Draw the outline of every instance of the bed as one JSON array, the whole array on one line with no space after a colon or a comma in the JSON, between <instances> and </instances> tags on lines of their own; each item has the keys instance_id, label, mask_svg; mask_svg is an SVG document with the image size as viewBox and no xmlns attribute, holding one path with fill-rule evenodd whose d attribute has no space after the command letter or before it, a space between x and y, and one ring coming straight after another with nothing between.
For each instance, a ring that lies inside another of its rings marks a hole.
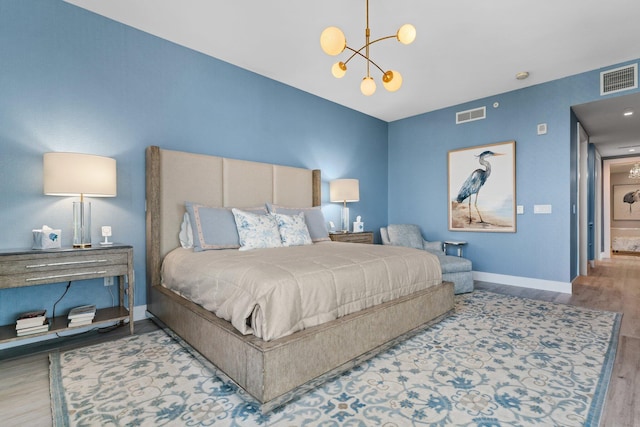
<instances>
[{"instance_id":1,"label":"bed","mask_svg":"<svg viewBox=\"0 0 640 427\"><path fill-rule=\"evenodd\" d=\"M186 201L212 206L245 208L267 203L308 208L321 205L321 171L160 149L155 145L146 149L146 225L147 309L153 319L167 327L193 347L259 402L264 413L283 404L300 392L313 387L325 379L345 371L444 317L453 309L453 283L441 282L417 291L411 289L398 297L319 324L304 324L304 330L288 331L284 336L266 340L239 330L232 322L219 317L199 304L164 286L162 274L163 260L171 253L180 253L178 234L184 215ZM376 257L383 246L332 242L313 244L320 250L327 247L353 250L362 247L366 256ZM424 251L413 251L412 255Z\"/></svg>"}]
</instances>

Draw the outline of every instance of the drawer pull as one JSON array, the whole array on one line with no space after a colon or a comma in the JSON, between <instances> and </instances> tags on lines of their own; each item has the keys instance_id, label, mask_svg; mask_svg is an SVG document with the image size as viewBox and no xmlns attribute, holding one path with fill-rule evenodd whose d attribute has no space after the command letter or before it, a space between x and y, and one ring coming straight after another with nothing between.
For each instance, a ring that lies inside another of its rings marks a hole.
<instances>
[{"instance_id":1,"label":"drawer pull","mask_svg":"<svg viewBox=\"0 0 640 427\"><path fill-rule=\"evenodd\" d=\"M56 275L52 275L39 277L27 278L25 281L29 282L34 281L54 279L83 276L87 275L100 274L106 274L106 271L92 271L88 272L84 272L64 274Z\"/></svg>"},{"instance_id":2,"label":"drawer pull","mask_svg":"<svg viewBox=\"0 0 640 427\"><path fill-rule=\"evenodd\" d=\"M105 259L98 259L96 260L92 260L72 261L62 262L42 264L28 265L24 267L29 268L39 268L46 267L61 266L74 265L94 263L103 263L109 261Z\"/></svg>"}]
</instances>

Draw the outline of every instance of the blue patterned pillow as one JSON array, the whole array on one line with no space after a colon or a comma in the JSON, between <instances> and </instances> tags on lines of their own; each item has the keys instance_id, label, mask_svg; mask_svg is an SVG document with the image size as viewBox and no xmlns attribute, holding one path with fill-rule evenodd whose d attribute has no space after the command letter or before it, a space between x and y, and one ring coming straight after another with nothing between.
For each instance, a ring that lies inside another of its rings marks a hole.
<instances>
[{"instance_id":1,"label":"blue patterned pillow","mask_svg":"<svg viewBox=\"0 0 640 427\"><path fill-rule=\"evenodd\" d=\"M273 214L277 222L278 227L283 246L297 246L314 244L310 236L305 220L305 216L303 212L300 213L295 215Z\"/></svg>"},{"instance_id":2,"label":"blue patterned pillow","mask_svg":"<svg viewBox=\"0 0 640 427\"><path fill-rule=\"evenodd\" d=\"M330 240L326 222L320 206L308 208L303 208L285 207L268 203L267 204L267 208L269 212L273 213L291 215L297 214L301 212L304 212L305 221L310 235L313 242L326 241Z\"/></svg>"},{"instance_id":3,"label":"blue patterned pillow","mask_svg":"<svg viewBox=\"0 0 640 427\"><path fill-rule=\"evenodd\" d=\"M233 208L232 211L237 228L240 244L240 250L247 250L259 248L264 248L283 247L282 242L275 217L269 214L261 215L248 212Z\"/></svg>"}]
</instances>

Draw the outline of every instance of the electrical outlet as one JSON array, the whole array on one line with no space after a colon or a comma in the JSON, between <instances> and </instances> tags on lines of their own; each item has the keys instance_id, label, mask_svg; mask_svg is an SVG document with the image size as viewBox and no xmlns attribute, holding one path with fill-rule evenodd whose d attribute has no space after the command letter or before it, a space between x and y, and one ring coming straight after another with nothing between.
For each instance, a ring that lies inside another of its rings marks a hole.
<instances>
[{"instance_id":1,"label":"electrical outlet","mask_svg":"<svg viewBox=\"0 0 640 427\"><path fill-rule=\"evenodd\" d=\"M115 283L115 278L113 277L105 277L104 280L104 286L113 286Z\"/></svg>"}]
</instances>

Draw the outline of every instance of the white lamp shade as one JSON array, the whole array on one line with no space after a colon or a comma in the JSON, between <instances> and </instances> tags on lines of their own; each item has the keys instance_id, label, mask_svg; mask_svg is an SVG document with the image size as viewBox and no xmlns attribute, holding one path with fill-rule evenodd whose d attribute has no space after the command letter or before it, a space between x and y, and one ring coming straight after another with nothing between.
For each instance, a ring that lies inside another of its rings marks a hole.
<instances>
[{"instance_id":1,"label":"white lamp shade","mask_svg":"<svg viewBox=\"0 0 640 427\"><path fill-rule=\"evenodd\" d=\"M342 78L346 73L347 68L345 64L342 62L336 62L332 67L331 71L332 71L333 76L337 78Z\"/></svg>"},{"instance_id":2,"label":"white lamp shade","mask_svg":"<svg viewBox=\"0 0 640 427\"><path fill-rule=\"evenodd\" d=\"M394 92L398 90L402 85L403 80L401 75L398 71L394 70L388 70L383 76L383 85L386 90L390 92Z\"/></svg>"},{"instance_id":3,"label":"white lamp shade","mask_svg":"<svg viewBox=\"0 0 640 427\"><path fill-rule=\"evenodd\" d=\"M113 197L117 196L116 159L94 155L62 152L58 153L50 152L43 155L43 173L44 195L73 196L82 195L92 197Z\"/></svg>"},{"instance_id":4,"label":"white lamp shade","mask_svg":"<svg viewBox=\"0 0 640 427\"><path fill-rule=\"evenodd\" d=\"M333 56L340 54L345 49L346 45L346 39L343 32L339 28L331 26L325 29L321 34L320 43L323 50L326 54Z\"/></svg>"},{"instance_id":5,"label":"white lamp shade","mask_svg":"<svg viewBox=\"0 0 640 427\"><path fill-rule=\"evenodd\" d=\"M416 30L414 26L410 24L404 24L398 31L396 35L398 41L406 45L411 44L415 40L416 36Z\"/></svg>"},{"instance_id":6,"label":"white lamp shade","mask_svg":"<svg viewBox=\"0 0 640 427\"><path fill-rule=\"evenodd\" d=\"M330 202L359 202L359 183L358 179L338 179L330 182Z\"/></svg>"},{"instance_id":7,"label":"white lamp shade","mask_svg":"<svg viewBox=\"0 0 640 427\"><path fill-rule=\"evenodd\" d=\"M376 90L376 85L374 80L370 77L366 77L361 81L361 85L360 87L362 94L366 96L370 96L374 94Z\"/></svg>"}]
</instances>

